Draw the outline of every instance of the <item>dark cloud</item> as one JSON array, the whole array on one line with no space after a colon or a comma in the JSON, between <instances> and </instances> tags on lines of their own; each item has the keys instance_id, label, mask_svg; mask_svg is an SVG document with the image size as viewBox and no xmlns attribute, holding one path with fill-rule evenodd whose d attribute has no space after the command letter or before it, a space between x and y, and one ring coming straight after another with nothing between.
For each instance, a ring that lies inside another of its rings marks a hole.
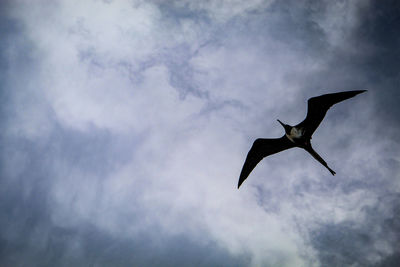
<instances>
[{"instance_id":1,"label":"dark cloud","mask_svg":"<svg viewBox=\"0 0 400 267\"><path fill-rule=\"evenodd\" d=\"M400 202L400 196L396 194L381 197L377 206L365 208L366 213L366 217L360 221L356 223L348 221L337 224L325 224L311 232L311 241L313 246L318 252L318 256L322 266L397 266L400 262L398 248L400 244L400 237L399 233L400 227L400 218L399 214Z\"/></svg>"},{"instance_id":2,"label":"dark cloud","mask_svg":"<svg viewBox=\"0 0 400 267\"><path fill-rule=\"evenodd\" d=\"M400 45L400 28L397 26L400 22L400 3L397 1L384 0L379 2L371 1L368 8L361 10L361 20L360 25L355 34L354 45L366 52L358 57L357 65L362 71L373 90L374 96L376 100L376 111L382 120L398 124L398 118L400 115L400 109L397 100L400 99L399 83L400 75L399 71L400 65L400 52L398 48Z\"/></svg>"},{"instance_id":3,"label":"dark cloud","mask_svg":"<svg viewBox=\"0 0 400 267\"><path fill-rule=\"evenodd\" d=\"M326 51L332 55L326 70L313 78L315 82L309 86L322 87L320 83L323 81L326 83L325 88L330 88L338 90L356 88L368 89L375 102L374 110L376 114L382 120L397 124L400 111L396 102L400 98L398 88L400 75L399 72L400 53L398 48L400 44L400 29L396 26L399 24L400 4L396 1L387 0L378 2L369 0L368 4L357 6L356 13L358 21L344 42L344 46Z\"/></svg>"},{"instance_id":4,"label":"dark cloud","mask_svg":"<svg viewBox=\"0 0 400 267\"><path fill-rule=\"evenodd\" d=\"M0 207L0 266L23 266L27 265L44 266L139 266L147 265L156 266L183 266L187 265L206 266L247 266L249 259L246 255L234 256L213 242L200 243L185 236L164 235L156 226L134 236L118 237L98 229L95 225L82 221L70 226L61 226L53 221L52 214L55 208L50 196L51 186L58 175L63 179L70 179L69 173L59 173L62 169L55 167L59 161L63 161L70 169L77 168L84 172L94 174L100 182L111 171L120 165L115 163L115 158L124 161L120 155L124 153L127 143L120 147L111 141L111 137L105 132L92 129L90 135L55 127L53 132L44 140L33 142L24 138L15 138L3 136L1 144L2 150L1 154ZM139 208L135 218L129 218L129 224L135 224L144 213ZM20 168L16 172L13 168Z\"/></svg>"},{"instance_id":5,"label":"dark cloud","mask_svg":"<svg viewBox=\"0 0 400 267\"><path fill-rule=\"evenodd\" d=\"M362 88L368 89L369 98L373 99L375 104L372 114L375 118L368 118L373 125L370 129L376 131L376 138L383 139L388 139L399 134L399 121L400 109L397 103L400 98L398 87L399 83L399 64L400 60L399 47L400 34L398 25L400 17L400 4L396 1L371 1L368 5L358 8L357 13L359 20L345 44L342 48L331 50L332 56L326 70L308 81L305 85L311 88L320 87L330 88L332 90L348 90ZM357 182L346 179L339 184L346 193L363 188L379 195L378 206L366 209L366 218L356 222L349 221L336 224L335 223L325 224L311 232L312 245L316 250L322 266L396 266L400 264L398 252L396 248L400 247L398 231L399 224L398 209L400 198L390 190L387 185L378 181L384 179L398 179L398 160L387 159L381 162L383 168L390 171L382 175L374 170ZM389 148L385 151L390 154L394 152ZM358 109L351 112L360 112Z\"/></svg>"},{"instance_id":6,"label":"dark cloud","mask_svg":"<svg viewBox=\"0 0 400 267\"><path fill-rule=\"evenodd\" d=\"M21 203L20 195L9 201L2 198L2 206L7 204L8 210L1 208L1 225L2 231L0 245L0 265L5 266L72 266L141 266L145 265L158 266L185 266L189 265L204 266L224 266L228 264L232 266L247 266L249 257L243 256L233 256L213 243L199 244L183 236L162 237L159 233L156 238L145 233L134 237L118 238L97 229L93 225L82 224L71 227L57 227L50 220L43 201L43 197L32 197L26 200L29 204L17 206L13 203ZM158 229L153 229L156 234ZM9 211L10 208L17 211ZM8 198L12 194L8 193Z\"/></svg>"}]
</instances>

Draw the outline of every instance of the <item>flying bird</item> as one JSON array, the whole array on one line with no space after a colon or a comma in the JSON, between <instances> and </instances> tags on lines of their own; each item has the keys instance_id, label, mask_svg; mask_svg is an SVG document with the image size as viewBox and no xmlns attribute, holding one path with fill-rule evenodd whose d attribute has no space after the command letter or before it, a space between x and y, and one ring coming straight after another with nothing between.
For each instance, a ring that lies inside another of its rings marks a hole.
<instances>
[{"instance_id":1,"label":"flying bird","mask_svg":"<svg viewBox=\"0 0 400 267\"><path fill-rule=\"evenodd\" d=\"M349 91L320 95L322 96L313 97L308 100L308 109L306 117L302 122L294 126L282 123L280 120L276 120L283 126L286 134L279 138L270 139L260 138L255 140L245 160L238 182L238 189L256 166L264 157L295 147L303 148L313 156L318 161L329 170L332 175L336 174L312 147L311 143L311 139L314 132L320 124L329 108L335 104L355 96L366 91L367 90L357 90L355 91Z\"/></svg>"}]
</instances>

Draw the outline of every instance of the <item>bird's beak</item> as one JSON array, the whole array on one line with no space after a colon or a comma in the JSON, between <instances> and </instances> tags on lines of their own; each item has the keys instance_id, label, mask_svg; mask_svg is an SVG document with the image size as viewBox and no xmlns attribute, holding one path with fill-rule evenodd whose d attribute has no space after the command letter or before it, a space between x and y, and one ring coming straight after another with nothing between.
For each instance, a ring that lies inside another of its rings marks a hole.
<instances>
[{"instance_id":1,"label":"bird's beak","mask_svg":"<svg viewBox=\"0 0 400 267\"><path fill-rule=\"evenodd\" d=\"M285 129L285 124L283 124L278 118L277 120Z\"/></svg>"}]
</instances>

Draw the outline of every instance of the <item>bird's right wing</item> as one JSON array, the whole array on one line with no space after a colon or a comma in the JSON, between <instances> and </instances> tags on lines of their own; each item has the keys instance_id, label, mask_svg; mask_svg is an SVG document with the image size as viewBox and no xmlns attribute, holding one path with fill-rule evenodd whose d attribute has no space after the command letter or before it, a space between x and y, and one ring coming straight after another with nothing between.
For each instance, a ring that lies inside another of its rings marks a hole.
<instances>
[{"instance_id":1,"label":"bird's right wing","mask_svg":"<svg viewBox=\"0 0 400 267\"><path fill-rule=\"evenodd\" d=\"M264 139L260 138L255 140L247 156L241 172L238 184L238 189L258 163L265 157L293 147L296 145L292 142L284 135L280 138L272 139Z\"/></svg>"}]
</instances>

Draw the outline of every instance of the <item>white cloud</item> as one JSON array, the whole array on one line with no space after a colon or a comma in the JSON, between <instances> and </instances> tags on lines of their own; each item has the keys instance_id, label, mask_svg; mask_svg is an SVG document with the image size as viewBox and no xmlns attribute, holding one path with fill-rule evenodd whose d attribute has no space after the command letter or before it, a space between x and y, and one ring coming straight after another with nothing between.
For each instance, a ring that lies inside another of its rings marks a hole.
<instances>
[{"instance_id":1,"label":"white cloud","mask_svg":"<svg viewBox=\"0 0 400 267\"><path fill-rule=\"evenodd\" d=\"M317 151L325 155L339 174L334 178L310 156L299 150L286 151L260 163L240 191L236 189L238 175L253 138L281 136L283 130L274 120L278 118L293 124L305 117L306 99L316 94L303 88L309 76L320 74L327 68L327 57L315 57L271 35L262 38L238 31L215 37L215 28L230 27L224 23L234 17L246 16L246 12L266 8L270 2L252 1L248 2L228 1L178 2L164 8L156 2L59 1L48 6L25 4L15 9L14 16L25 23L27 37L33 42L37 65L29 77L36 77L31 95L44 100L29 102L20 94L18 106L28 105L14 124L24 123L25 127L15 128L26 136L37 138L41 132L51 132L51 125L44 130L38 126L48 124L46 113L50 109L60 127L89 135L94 129L110 133L111 139L135 139L124 156L125 161L100 177L60 156L52 158L51 198L54 203L51 216L56 225L70 228L87 221L111 235L130 238L156 228L164 235L185 235L200 243L215 242L235 255L251 254L251 265L305 266L318 265L317 253L311 248L308 232L321 224L350 222L361 223L366 219L365 209L377 205L379 192L368 189L376 179L366 180L367 186L347 191L340 184L348 180L361 183L367 174L352 166L368 165L366 169L378 168L376 158L389 143L371 144L376 137L370 125L363 124L374 113L367 107L371 100L357 102L357 107L368 111L357 116L344 104L339 109L350 116L341 122L332 122L336 115L329 117L313 140ZM328 43L333 47L344 42L342 32L347 29L343 23L337 25L332 16L343 13L343 6L336 6L319 24L328 34ZM183 98L171 79L171 74L179 64L190 70L190 77L179 78L176 83L185 87L186 82L207 95L186 94ZM165 18L163 8L189 9L191 15L176 20ZM203 24L193 14L204 10L211 20ZM330 135L332 124L340 141L323 139ZM356 26L353 10L345 16ZM387 244L377 241L376 246L385 251ZM367 128L360 140L357 130ZM383 169L381 176L390 176ZM341 144L349 138L349 145ZM189 47L182 53L181 46ZM9 77L16 83L17 77Z\"/></svg>"}]
</instances>

